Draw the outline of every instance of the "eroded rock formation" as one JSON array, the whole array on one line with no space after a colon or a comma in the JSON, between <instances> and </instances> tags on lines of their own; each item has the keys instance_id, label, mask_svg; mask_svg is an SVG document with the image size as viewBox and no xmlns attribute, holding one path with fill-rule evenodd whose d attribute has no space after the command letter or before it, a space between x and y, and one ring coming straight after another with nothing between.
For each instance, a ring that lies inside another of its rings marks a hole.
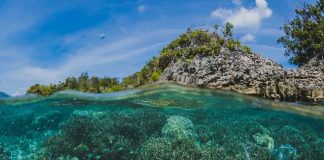
<instances>
[{"instance_id":1,"label":"eroded rock formation","mask_svg":"<svg viewBox=\"0 0 324 160\"><path fill-rule=\"evenodd\" d=\"M170 81L190 85L195 85L203 87L215 88L231 90L246 94L259 96L272 99L291 101L316 101L324 99L324 60L313 59L307 64L295 70L286 70L279 64L269 59L260 56L254 53L250 54L245 53L241 50L231 51L223 47L220 54L216 56L196 56L190 61L177 61L172 63L164 71L160 78L160 82L166 82Z\"/></svg>"}]
</instances>

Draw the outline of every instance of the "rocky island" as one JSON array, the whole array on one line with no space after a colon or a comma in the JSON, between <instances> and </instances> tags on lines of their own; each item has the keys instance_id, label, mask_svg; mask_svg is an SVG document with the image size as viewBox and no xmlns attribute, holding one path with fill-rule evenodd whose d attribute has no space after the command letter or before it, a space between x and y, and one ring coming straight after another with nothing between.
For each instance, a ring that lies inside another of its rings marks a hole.
<instances>
[{"instance_id":1,"label":"rocky island","mask_svg":"<svg viewBox=\"0 0 324 160\"><path fill-rule=\"evenodd\" d=\"M314 5L304 4L303 9L296 9L296 18L281 27L286 34L279 38L278 42L283 44L286 49L286 55L290 57L290 62L300 67L293 70L286 70L279 64L270 59L265 58L254 52L247 46L241 44L241 42L233 38L233 25L227 22L220 31L219 25L215 25L212 31L205 29L189 29L173 41L164 48L157 57L153 57L140 71L130 76L126 77L120 82L115 78L106 77L102 78L94 77L89 77L87 73L83 73L80 77L67 77L65 81L58 84L52 84L48 86L36 84L28 89L27 93L31 93L46 96L50 95L58 91L69 89L95 93L112 92L141 86L149 84L160 83L174 82L186 85L219 89L230 90L245 94L268 98L274 100L291 101L317 102L324 99L324 63L323 22L323 3L320 1Z\"/></svg>"},{"instance_id":2,"label":"rocky island","mask_svg":"<svg viewBox=\"0 0 324 160\"><path fill-rule=\"evenodd\" d=\"M83 73L77 77L68 77L56 84L37 84L30 87L27 93L40 95L11 96L0 92L0 160L324 160L324 82L324 0L319 0L316 4L304 4L303 9L296 9L297 18L282 27L286 35L278 39L286 50L286 55L290 57L290 62L296 65L295 69L289 70L270 59L262 57L262 53L256 53L233 36L233 25L224 20L221 29L217 24L212 28L189 28L163 48L159 54L151 59L137 72L121 80L113 77L99 77ZM52 80L64 75L73 74L81 70L91 68L98 71L106 71L107 63L111 63L109 51L115 38L107 36L110 40L105 43L106 34L100 34L100 40L104 43L97 45L93 38L89 41L83 36L86 45L94 45L96 49L88 51L80 57L67 52L83 50L83 46L77 50L59 51L54 40L43 28L39 33L31 26L31 34L16 34L21 38L26 36L37 39L38 34L43 34L53 42L55 50L52 56L28 54L22 58L33 55L33 59L50 65L35 69L23 66L36 77L26 77L42 80L39 76ZM161 1L154 1L156 8L150 2L149 14L163 29L165 23L160 23L153 12L157 11L163 15L167 12L177 13L173 21L190 12L194 14L205 11L212 1L182 1L165 2L167 9L161 7ZM73 8L65 9L52 16L44 24L54 25L55 30L61 32L74 25L80 25L77 16L86 16L80 12L84 6L73 0ZM255 12L272 13L266 0L255 0L256 8L246 8L237 4L234 10L220 10L226 14L232 13L239 16L241 23L250 23L241 12L248 13L253 20ZM134 4L110 1L106 4L111 7L102 9L118 19L122 28L126 19L113 12L128 12L124 15L133 15ZM126 39L114 44L111 51L117 55L128 52L118 47L136 49L137 39ZM20 74L14 78L3 77L0 81L1 86L13 90L21 85L14 81L30 74ZM102 6L106 6L104 2L97 3L91 1L91 11L96 13L88 18L96 19ZM30 14L24 7L30 8L30 4L14 2L23 8L11 7L20 15L18 9L22 9L23 13L31 16L40 14ZM62 58L67 56L69 60L54 65L51 59L53 55ZM280 5L275 11L289 7L280 2L269 1L269 6ZM129 66L139 62L139 54L131 54L131 62ZM10 19L10 27L15 26L20 18L15 18L14 14ZM54 16L64 23L62 28L51 21ZM84 22L92 26L91 32L100 31L96 23ZM14 47L9 45L12 58L17 64ZM49 14L45 3L36 4L45 10L41 14ZM69 37L64 36L64 45L73 45ZM84 33L84 27L77 32L70 30L67 35ZM187 5L187 10L178 16L179 9ZM0 54L0 60L8 64L6 56ZM12 79L11 86L6 86L2 83ZM142 6L139 11L143 14L146 6ZM150 41L154 40L146 36L141 38ZM132 30L139 30L136 25L132 25ZM66 18L72 14L73 22ZM49 6L53 9L53 3L47 2ZM62 57L54 53L67 54ZM289 101L298 103L288 103L279 101ZM143 2L133 1L136 5ZM151 29L150 23L144 23ZM109 61L102 61L104 56ZM11 5L5 4L1 9ZM44 46L44 42L36 45ZM117 72L125 72L118 68ZM216 1L220 4L226 1ZM135 21L141 21L139 16ZM74 71L74 67L81 68ZM46 56L44 59L37 56Z\"/></svg>"},{"instance_id":3,"label":"rocky island","mask_svg":"<svg viewBox=\"0 0 324 160\"><path fill-rule=\"evenodd\" d=\"M5 98L9 97L9 95L3 92L0 92L0 98Z\"/></svg>"},{"instance_id":4,"label":"rocky island","mask_svg":"<svg viewBox=\"0 0 324 160\"><path fill-rule=\"evenodd\" d=\"M219 55L215 56L205 56L197 55L189 63L185 61L180 61L174 62L164 70L160 79L160 82L175 82L188 85L194 85L198 86L236 91L245 94L253 95L272 99L288 101L317 101L324 98L324 61L313 58L310 62L295 70L286 70L279 64L270 59L267 59L255 53L248 54L245 51L238 48L233 52L226 48L222 48Z\"/></svg>"},{"instance_id":5,"label":"rocky island","mask_svg":"<svg viewBox=\"0 0 324 160\"><path fill-rule=\"evenodd\" d=\"M138 72L128 77L125 77L120 84L116 78L104 78L90 77L86 74L82 74L79 78L71 77L67 78L64 82L57 85L44 86L38 84L31 87L27 92L42 95L49 95L57 91L68 89L73 89L88 92L92 92L97 93L118 91L155 83L166 83L170 82L194 86L236 91L245 94L268 98L274 100L316 102L324 99L324 60L320 57L315 57L300 67L294 70L286 70L279 64L270 59L265 58L254 52L247 46L241 44L240 41L233 39L232 25L228 23L222 30L222 35L218 33L218 25L213 32L203 29L192 30L188 29L186 33L182 34L163 49L158 57L154 57ZM101 82L104 85L100 86Z\"/></svg>"}]
</instances>

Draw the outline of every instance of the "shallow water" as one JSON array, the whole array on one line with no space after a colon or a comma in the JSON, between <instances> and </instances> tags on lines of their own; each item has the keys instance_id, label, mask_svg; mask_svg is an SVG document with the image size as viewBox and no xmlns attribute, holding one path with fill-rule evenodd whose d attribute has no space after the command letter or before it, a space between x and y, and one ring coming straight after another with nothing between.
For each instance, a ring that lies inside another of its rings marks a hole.
<instances>
[{"instance_id":1,"label":"shallow water","mask_svg":"<svg viewBox=\"0 0 324 160\"><path fill-rule=\"evenodd\" d=\"M146 159L150 160L157 159L229 159L313 159L317 160L324 159L324 106L313 105L309 106L293 103L281 103L229 92L185 87L172 84L161 84L140 89L107 94L90 94L73 91L62 92L47 98L34 96L0 98L0 160L13 159L37 159L41 160L50 159L96 160L113 159Z\"/></svg>"}]
</instances>

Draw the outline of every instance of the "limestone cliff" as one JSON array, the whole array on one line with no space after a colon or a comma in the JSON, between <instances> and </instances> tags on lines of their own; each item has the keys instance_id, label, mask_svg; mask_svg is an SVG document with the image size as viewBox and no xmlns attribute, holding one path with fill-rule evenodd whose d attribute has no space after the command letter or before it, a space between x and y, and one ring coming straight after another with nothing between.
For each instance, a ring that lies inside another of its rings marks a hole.
<instances>
[{"instance_id":1,"label":"limestone cliff","mask_svg":"<svg viewBox=\"0 0 324 160\"><path fill-rule=\"evenodd\" d=\"M316 101L324 99L324 60L313 59L307 64L296 70L286 70L279 64L269 59L264 58L254 53L248 54L239 49L232 51L226 48L222 48L219 55L213 56L205 56L197 55L190 61L179 60L170 64L163 72L160 78L160 82L167 82L171 81L184 84L202 86L200 87L216 88L236 91L241 93L273 99L292 101Z\"/></svg>"}]
</instances>

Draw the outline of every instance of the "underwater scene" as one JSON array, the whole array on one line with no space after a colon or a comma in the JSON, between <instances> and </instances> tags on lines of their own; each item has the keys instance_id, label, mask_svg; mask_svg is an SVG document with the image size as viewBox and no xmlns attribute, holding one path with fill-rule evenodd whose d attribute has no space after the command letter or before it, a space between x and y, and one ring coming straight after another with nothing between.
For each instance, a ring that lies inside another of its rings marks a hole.
<instances>
[{"instance_id":1,"label":"underwater scene","mask_svg":"<svg viewBox=\"0 0 324 160\"><path fill-rule=\"evenodd\" d=\"M276 102L231 92L187 87L173 84L160 84L127 91L105 94L91 94L72 91L63 91L49 97L26 96L18 97L1 96L0 101L0 160L130 160L226 160L311 160L319 160L324 159L324 107L320 104L306 106L301 104Z\"/></svg>"}]
</instances>

